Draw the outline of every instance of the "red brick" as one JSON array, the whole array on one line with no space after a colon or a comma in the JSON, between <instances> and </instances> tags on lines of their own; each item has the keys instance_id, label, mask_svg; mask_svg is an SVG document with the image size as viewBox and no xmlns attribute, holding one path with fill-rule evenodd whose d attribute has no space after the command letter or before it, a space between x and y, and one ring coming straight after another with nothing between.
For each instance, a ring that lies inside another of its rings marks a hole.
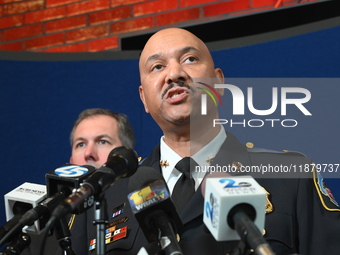
<instances>
[{"instance_id":1,"label":"red brick","mask_svg":"<svg viewBox=\"0 0 340 255\"><path fill-rule=\"evenodd\" d=\"M250 9L229 14L228 16L237 16L246 14L257 13L259 12L269 10L274 8L271 6L265 6L267 7L258 8Z\"/></svg>"},{"instance_id":2,"label":"red brick","mask_svg":"<svg viewBox=\"0 0 340 255\"><path fill-rule=\"evenodd\" d=\"M64 5L66 5L71 3L80 2L84 0L46 0L46 6L47 8L52 7Z\"/></svg>"},{"instance_id":3,"label":"red brick","mask_svg":"<svg viewBox=\"0 0 340 255\"><path fill-rule=\"evenodd\" d=\"M278 1L279 0L253 0L252 3L252 7L257 8L255 7L259 7L268 6L269 5L274 7L275 5Z\"/></svg>"},{"instance_id":4,"label":"red brick","mask_svg":"<svg viewBox=\"0 0 340 255\"><path fill-rule=\"evenodd\" d=\"M4 31L4 40L7 41L23 38L29 37L42 34L43 32L43 25L41 24L37 24L35 25L25 26L17 28L11 29Z\"/></svg>"},{"instance_id":5,"label":"red brick","mask_svg":"<svg viewBox=\"0 0 340 255\"><path fill-rule=\"evenodd\" d=\"M200 8L195 8L191 9L188 9L172 12L156 15L156 25L159 26L160 26L173 23L182 22L184 21L198 19L200 16Z\"/></svg>"},{"instance_id":6,"label":"red brick","mask_svg":"<svg viewBox=\"0 0 340 255\"><path fill-rule=\"evenodd\" d=\"M80 42L82 43L79 43L68 45L59 46L51 48L44 50L44 52L86 52L87 50L87 46L85 42Z\"/></svg>"},{"instance_id":7,"label":"red brick","mask_svg":"<svg viewBox=\"0 0 340 255\"><path fill-rule=\"evenodd\" d=\"M134 19L126 21L118 22L111 24L111 28L110 30L111 34L115 34L120 33L133 31L146 29L154 26L154 17L150 16L148 17Z\"/></svg>"},{"instance_id":8,"label":"red brick","mask_svg":"<svg viewBox=\"0 0 340 255\"><path fill-rule=\"evenodd\" d=\"M119 44L117 35L113 37L108 37L100 39L94 40L88 42L88 51L92 52L101 51L107 50L115 48L118 48L118 44Z\"/></svg>"},{"instance_id":9,"label":"red brick","mask_svg":"<svg viewBox=\"0 0 340 255\"><path fill-rule=\"evenodd\" d=\"M250 8L250 4L249 1L239 0L235 0L231 1L215 4L204 6L204 17L217 15L221 14L230 13L238 11L245 10Z\"/></svg>"},{"instance_id":10,"label":"red brick","mask_svg":"<svg viewBox=\"0 0 340 255\"><path fill-rule=\"evenodd\" d=\"M24 24L24 16L22 15L14 15L16 16L12 16L1 18L0 19L0 29L7 28L11 27L20 26Z\"/></svg>"},{"instance_id":11,"label":"red brick","mask_svg":"<svg viewBox=\"0 0 340 255\"><path fill-rule=\"evenodd\" d=\"M47 33L59 31L63 31L78 28L85 27L87 23L87 18L84 14L83 16L77 16L69 18L53 21L47 22L45 26L45 30Z\"/></svg>"},{"instance_id":12,"label":"red brick","mask_svg":"<svg viewBox=\"0 0 340 255\"><path fill-rule=\"evenodd\" d=\"M180 7L186 7L196 5L200 5L206 3L214 2L218 2L218 1L214 0L180 0ZM247 1L249 0L245 0L243 1ZM220 2L222 1L219 1L219 3Z\"/></svg>"},{"instance_id":13,"label":"red brick","mask_svg":"<svg viewBox=\"0 0 340 255\"><path fill-rule=\"evenodd\" d=\"M26 24L28 24L46 21L49 20L56 19L60 18L65 17L66 13L66 7L55 7L57 8L53 8L42 10L31 12L25 14L25 20Z\"/></svg>"},{"instance_id":14,"label":"red brick","mask_svg":"<svg viewBox=\"0 0 340 255\"><path fill-rule=\"evenodd\" d=\"M66 42L72 42L86 40L94 38L102 37L108 35L108 25L101 25L103 26L90 27L82 29L67 32L66 36L67 36Z\"/></svg>"},{"instance_id":15,"label":"red brick","mask_svg":"<svg viewBox=\"0 0 340 255\"><path fill-rule=\"evenodd\" d=\"M89 14L89 20L90 24L96 24L106 22L110 22L123 19L130 17L131 9L129 6L125 6L127 7L118 8L104 11L92 13Z\"/></svg>"},{"instance_id":16,"label":"red brick","mask_svg":"<svg viewBox=\"0 0 340 255\"><path fill-rule=\"evenodd\" d=\"M134 7L134 16L139 16L148 14L157 13L174 9L178 8L178 1L176 0L157 0L159 1L145 2L147 3L136 4Z\"/></svg>"},{"instance_id":17,"label":"red brick","mask_svg":"<svg viewBox=\"0 0 340 255\"><path fill-rule=\"evenodd\" d=\"M13 42L15 43L0 44L0 50L13 51L22 51L22 42Z\"/></svg>"},{"instance_id":18,"label":"red brick","mask_svg":"<svg viewBox=\"0 0 340 255\"><path fill-rule=\"evenodd\" d=\"M45 8L44 7L44 0L32 0L28 1L10 4L4 6L4 15L9 15L21 13L25 13L25 12L37 10Z\"/></svg>"},{"instance_id":19,"label":"red brick","mask_svg":"<svg viewBox=\"0 0 340 255\"><path fill-rule=\"evenodd\" d=\"M70 5L67 6L67 12L69 16L75 15L92 12L95 11L107 9L109 8L109 0L92 0L88 1L84 1Z\"/></svg>"},{"instance_id":20,"label":"red brick","mask_svg":"<svg viewBox=\"0 0 340 255\"><path fill-rule=\"evenodd\" d=\"M125 5L129 5L138 3L147 1L145 0L111 0L111 8Z\"/></svg>"},{"instance_id":21,"label":"red brick","mask_svg":"<svg viewBox=\"0 0 340 255\"><path fill-rule=\"evenodd\" d=\"M47 47L64 43L64 33L57 33L59 34L54 34L40 37L27 40L26 42L25 40L25 50L31 50L44 47Z\"/></svg>"},{"instance_id":22,"label":"red brick","mask_svg":"<svg viewBox=\"0 0 340 255\"><path fill-rule=\"evenodd\" d=\"M18 2L22 2L19 0L0 0L0 4L6 4Z\"/></svg>"},{"instance_id":23,"label":"red brick","mask_svg":"<svg viewBox=\"0 0 340 255\"><path fill-rule=\"evenodd\" d=\"M20 0L0 0L0 4L4 4L16 2L22 1Z\"/></svg>"}]
</instances>

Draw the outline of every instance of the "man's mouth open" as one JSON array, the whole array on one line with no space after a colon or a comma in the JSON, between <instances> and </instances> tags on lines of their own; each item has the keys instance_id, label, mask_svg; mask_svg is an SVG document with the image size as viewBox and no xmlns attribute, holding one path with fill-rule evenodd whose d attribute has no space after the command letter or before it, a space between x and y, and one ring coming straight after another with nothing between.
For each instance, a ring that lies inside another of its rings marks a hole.
<instances>
[{"instance_id":1,"label":"man's mouth open","mask_svg":"<svg viewBox=\"0 0 340 255\"><path fill-rule=\"evenodd\" d=\"M189 96L189 90L182 88L174 88L169 90L166 96L166 100L170 102L171 103L178 103L185 99L185 98Z\"/></svg>"}]
</instances>

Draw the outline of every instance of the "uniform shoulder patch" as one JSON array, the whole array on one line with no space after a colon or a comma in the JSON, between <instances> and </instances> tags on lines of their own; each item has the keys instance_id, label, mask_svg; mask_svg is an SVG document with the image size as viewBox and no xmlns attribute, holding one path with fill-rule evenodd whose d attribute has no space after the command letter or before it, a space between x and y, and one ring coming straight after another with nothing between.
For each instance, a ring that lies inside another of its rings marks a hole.
<instances>
[{"instance_id":1,"label":"uniform shoulder patch","mask_svg":"<svg viewBox=\"0 0 340 255\"><path fill-rule=\"evenodd\" d=\"M321 174L315 171L313 172L314 178L314 184L316 188L322 204L325 209L329 211L340 211L339 205L335 199L331 191L327 186L325 181Z\"/></svg>"}]
</instances>

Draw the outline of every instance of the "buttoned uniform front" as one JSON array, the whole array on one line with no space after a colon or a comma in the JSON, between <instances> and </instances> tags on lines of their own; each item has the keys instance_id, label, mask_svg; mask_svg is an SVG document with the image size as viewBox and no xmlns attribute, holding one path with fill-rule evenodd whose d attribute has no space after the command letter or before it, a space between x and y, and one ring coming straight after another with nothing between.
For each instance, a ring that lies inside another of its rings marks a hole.
<instances>
[{"instance_id":1,"label":"buttoned uniform front","mask_svg":"<svg viewBox=\"0 0 340 255\"><path fill-rule=\"evenodd\" d=\"M339 209L328 196L321 194L317 184L318 178L307 178L302 178L256 178L257 182L270 194L268 198L273 207L273 211L266 214L265 225L265 238L277 255L300 254L305 255L338 254L340 250L340 214ZM218 254L225 255L237 246L238 242L216 242L203 223L203 207L204 201L200 186L190 201L179 215L184 225L180 233L180 245L185 255L194 254ZM107 254L117 255L124 254L137 254L141 247L145 247L149 255L156 254L160 251L157 242L148 243L132 214L127 198L128 190L128 179L119 179L106 193L109 214L121 204L126 203L123 213L111 221L128 216L128 221L117 225L117 229L127 226L128 230L127 237L116 241L106 246ZM237 161L244 166L252 166L269 165L273 166L310 165L312 161L300 153L288 152L280 152L249 148L239 142L231 133L227 132L227 138L211 165L230 165ZM77 254L95 254L94 250L88 253L89 242L96 237L96 229L92 224L93 212L89 211L87 213L77 216L72 232L73 247ZM154 149L150 156L142 162L142 166L150 166L161 172L160 163L160 150L158 145Z\"/></svg>"}]
</instances>

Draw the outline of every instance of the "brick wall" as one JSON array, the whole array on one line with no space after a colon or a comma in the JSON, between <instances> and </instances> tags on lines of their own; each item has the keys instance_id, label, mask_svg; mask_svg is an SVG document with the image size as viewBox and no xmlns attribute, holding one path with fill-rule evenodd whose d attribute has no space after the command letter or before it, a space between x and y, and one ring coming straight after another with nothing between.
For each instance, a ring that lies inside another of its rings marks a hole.
<instances>
[{"instance_id":1,"label":"brick wall","mask_svg":"<svg viewBox=\"0 0 340 255\"><path fill-rule=\"evenodd\" d=\"M120 50L119 37L166 27L177 26L245 14L251 12L256 12L306 2L313 0L207 0L82 0L0 0L0 50L17 51L48 52L91 52L109 50Z\"/></svg>"}]
</instances>

